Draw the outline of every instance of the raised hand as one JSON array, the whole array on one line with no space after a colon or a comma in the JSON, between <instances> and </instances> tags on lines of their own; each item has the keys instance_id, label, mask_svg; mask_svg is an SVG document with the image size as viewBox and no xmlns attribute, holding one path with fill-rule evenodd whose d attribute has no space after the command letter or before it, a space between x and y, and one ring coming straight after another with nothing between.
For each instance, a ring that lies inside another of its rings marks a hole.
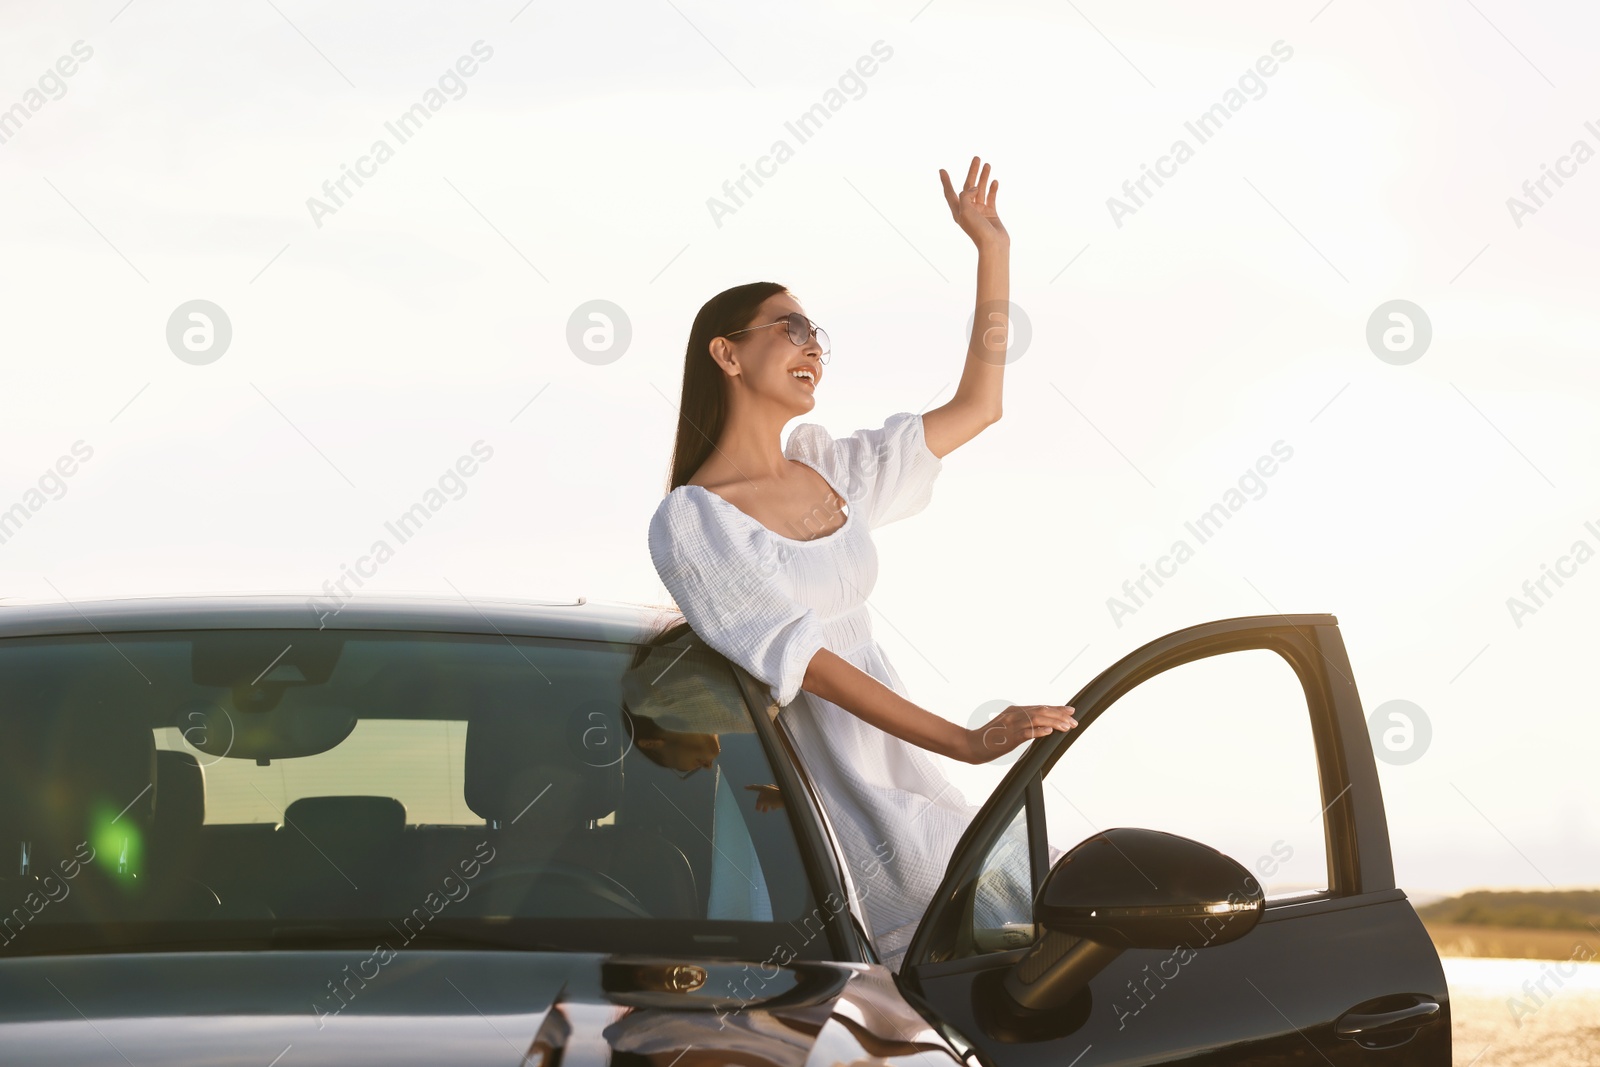
<instances>
[{"instance_id":1,"label":"raised hand","mask_svg":"<svg viewBox=\"0 0 1600 1067\"><path fill-rule=\"evenodd\" d=\"M945 196L955 220L980 249L989 246L1009 246L1009 235L998 216L996 208L998 180L988 183L990 164L984 163L979 174L980 158L973 156L963 189L959 194L953 188L948 174L943 168L939 170Z\"/></svg>"},{"instance_id":2,"label":"raised hand","mask_svg":"<svg viewBox=\"0 0 1600 1067\"><path fill-rule=\"evenodd\" d=\"M969 763L982 764L1010 753L1026 741L1047 735L1057 730L1065 731L1078 726L1071 706L1025 705L1014 705L1007 708L986 724L968 731Z\"/></svg>"}]
</instances>

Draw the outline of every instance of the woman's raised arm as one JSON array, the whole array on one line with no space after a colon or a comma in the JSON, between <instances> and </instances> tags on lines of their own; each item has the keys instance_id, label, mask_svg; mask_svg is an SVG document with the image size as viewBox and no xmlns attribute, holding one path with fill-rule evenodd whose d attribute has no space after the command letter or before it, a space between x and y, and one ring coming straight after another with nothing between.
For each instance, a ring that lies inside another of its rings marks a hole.
<instances>
[{"instance_id":1,"label":"woman's raised arm","mask_svg":"<svg viewBox=\"0 0 1600 1067\"><path fill-rule=\"evenodd\" d=\"M978 248L977 281L973 329L956 393L948 402L923 414L926 441L931 452L941 458L971 439L1002 416L1002 385L1010 330L1009 273L1009 236L996 211L997 179L985 190L990 168L974 156L962 191L957 195L945 170L939 172L953 218Z\"/></svg>"}]
</instances>

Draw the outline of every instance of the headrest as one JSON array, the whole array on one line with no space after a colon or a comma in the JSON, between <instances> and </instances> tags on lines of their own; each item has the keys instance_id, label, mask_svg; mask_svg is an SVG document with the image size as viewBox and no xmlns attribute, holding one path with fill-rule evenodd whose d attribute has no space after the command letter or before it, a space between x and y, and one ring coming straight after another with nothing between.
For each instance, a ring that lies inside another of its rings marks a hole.
<instances>
[{"instance_id":1,"label":"headrest","mask_svg":"<svg viewBox=\"0 0 1600 1067\"><path fill-rule=\"evenodd\" d=\"M507 824L515 820L521 829L524 812L535 815L538 825L567 831L615 811L621 794L624 727L619 710L592 701L573 710L497 705L476 711L469 717L465 747L465 801L481 817Z\"/></svg>"},{"instance_id":2,"label":"headrest","mask_svg":"<svg viewBox=\"0 0 1600 1067\"><path fill-rule=\"evenodd\" d=\"M205 795L204 772L196 757L191 753L173 750L156 750L157 781L154 816L155 824L164 830L194 830L203 825L205 812Z\"/></svg>"},{"instance_id":3,"label":"headrest","mask_svg":"<svg viewBox=\"0 0 1600 1067\"><path fill-rule=\"evenodd\" d=\"M285 824L280 833L295 827L319 847L325 848L328 841L367 841L401 837L406 823L406 809L400 800L391 797L350 795L303 797L290 803L284 813Z\"/></svg>"}]
</instances>

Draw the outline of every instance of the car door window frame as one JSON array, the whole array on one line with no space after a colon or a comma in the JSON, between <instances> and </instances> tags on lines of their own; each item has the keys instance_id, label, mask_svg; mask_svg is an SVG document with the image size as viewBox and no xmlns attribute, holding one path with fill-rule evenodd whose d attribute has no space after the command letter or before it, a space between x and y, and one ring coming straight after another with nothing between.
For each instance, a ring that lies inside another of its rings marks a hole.
<instances>
[{"instance_id":1,"label":"car door window frame","mask_svg":"<svg viewBox=\"0 0 1600 1067\"><path fill-rule=\"evenodd\" d=\"M810 814L816 821L833 859L833 866L844 892L845 907L840 913L848 913L852 933L856 940L861 962L882 962L871 939L869 921L840 839L830 819L814 781L805 770L796 745L786 723L777 722L775 733L791 760L791 765L805 790Z\"/></svg>"},{"instance_id":2,"label":"car door window frame","mask_svg":"<svg viewBox=\"0 0 1600 1067\"><path fill-rule=\"evenodd\" d=\"M785 727L767 712L771 703L769 687L763 685L738 664L725 660L733 673L764 749L800 850L802 860L818 909L824 913L824 926L833 958L853 962L879 962L871 942L863 936L867 923L837 839L823 809L813 783L806 774ZM830 896L843 902L845 906L837 909L826 906Z\"/></svg>"},{"instance_id":3,"label":"car door window frame","mask_svg":"<svg viewBox=\"0 0 1600 1067\"><path fill-rule=\"evenodd\" d=\"M1404 892L1394 885L1392 858L1374 757L1366 735L1348 740L1341 735L1341 721L1360 719L1360 702L1335 616L1328 614L1241 617L1202 624L1165 635L1127 654L1090 681L1071 701L1082 728L1033 741L997 789L986 800L958 843L944 881L906 953L906 967L943 968L942 959L955 969L975 959L987 960L1028 951L1022 948L975 956L925 955L962 943L961 922L970 923L976 880L995 845L1020 808L1026 805L1034 876L1048 856L1044 830L1042 786L1044 776L1096 718L1137 686L1179 665L1234 652L1260 648L1280 654L1299 680L1310 716L1321 800L1328 889L1268 905L1261 922L1369 903Z\"/></svg>"}]
</instances>

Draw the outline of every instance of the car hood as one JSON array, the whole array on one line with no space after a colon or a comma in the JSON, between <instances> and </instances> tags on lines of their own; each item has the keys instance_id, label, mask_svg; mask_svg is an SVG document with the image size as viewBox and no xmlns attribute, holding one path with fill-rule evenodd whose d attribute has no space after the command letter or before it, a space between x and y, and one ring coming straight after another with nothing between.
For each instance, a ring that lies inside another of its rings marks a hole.
<instances>
[{"instance_id":1,"label":"car hood","mask_svg":"<svg viewBox=\"0 0 1600 1067\"><path fill-rule=\"evenodd\" d=\"M120 1062L186 1067L231 1062L298 1067L314 1064L522 1064L569 1067L616 1062L758 1064L959 1062L942 1037L904 1001L887 969L875 964L793 962L789 964L577 953L400 949L396 951L290 951L145 953L0 958L0 1046L7 1061L33 1065Z\"/></svg>"}]
</instances>

